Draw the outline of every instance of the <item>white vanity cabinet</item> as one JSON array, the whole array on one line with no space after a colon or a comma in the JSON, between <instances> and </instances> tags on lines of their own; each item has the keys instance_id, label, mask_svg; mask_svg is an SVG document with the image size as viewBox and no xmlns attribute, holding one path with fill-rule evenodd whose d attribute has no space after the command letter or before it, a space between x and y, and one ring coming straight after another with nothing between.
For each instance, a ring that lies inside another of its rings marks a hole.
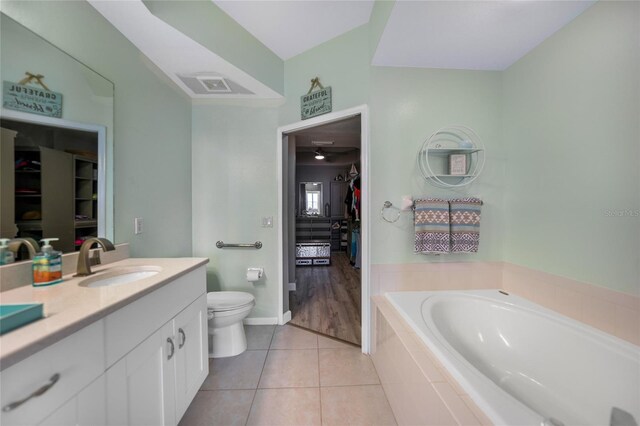
<instances>
[{"instance_id":1,"label":"white vanity cabinet","mask_svg":"<svg viewBox=\"0 0 640 426\"><path fill-rule=\"evenodd\" d=\"M108 425L177 425L208 374L206 275L204 266L199 266L176 278L166 277L168 282L71 334L0 372L0 422L1 426L40 425L49 426L89 425L93 426ZM110 297L106 291L101 296Z\"/></svg>"},{"instance_id":2,"label":"white vanity cabinet","mask_svg":"<svg viewBox=\"0 0 640 426\"><path fill-rule=\"evenodd\" d=\"M106 386L105 375L101 376L66 403L43 421L39 426L55 426L84 425L99 426L106 425L107 420L106 405Z\"/></svg>"},{"instance_id":3,"label":"white vanity cabinet","mask_svg":"<svg viewBox=\"0 0 640 426\"><path fill-rule=\"evenodd\" d=\"M206 294L203 294L109 369L106 374L107 382L107 404L108 410L107 423L114 426L135 425L176 425L193 399L208 373Z\"/></svg>"},{"instance_id":4,"label":"white vanity cabinet","mask_svg":"<svg viewBox=\"0 0 640 426\"><path fill-rule=\"evenodd\" d=\"M83 390L104 373L104 345L103 322L100 320L88 326L10 367L0 372L1 391L0 396L0 422L3 426L24 425L34 426L41 423L76 397L80 397ZM71 404L59 417L78 416ZM90 403L104 406L104 398Z\"/></svg>"},{"instance_id":5,"label":"white vanity cabinet","mask_svg":"<svg viewBox=\"0 0 640 426\"><path fill-rule=\"evenodd\" d=\"M105 332L107 369L107 424L116 426L133 425L173 425L177 424L208 374L207 309L205 268L201 267L177 279L169 284L113 313L105 318Z\"/></svg>"}]
</instances>

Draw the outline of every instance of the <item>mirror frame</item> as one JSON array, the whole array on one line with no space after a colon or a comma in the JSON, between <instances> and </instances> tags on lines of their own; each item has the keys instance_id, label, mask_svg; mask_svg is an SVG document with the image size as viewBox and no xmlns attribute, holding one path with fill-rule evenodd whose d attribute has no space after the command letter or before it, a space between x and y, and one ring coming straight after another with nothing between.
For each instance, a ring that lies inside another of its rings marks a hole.
<instances>
[{"instance_id":1,"label":"mirror frame","mask_svg":"<svg viewBox=\"0 0 640 426\"><path fill-rule=\"evenodd\" d=\"M106 135L107 127L102 125L81 123L63 119L44 116L15 111L2 108L0 114L2 118L33 124L51 126L55 127L96 133L98 138L98 204L97 208L98 212L98 236L106 238L113 242L114 238L114 229L113 224L108 223L109 217L107 214L107 196L106 192L107 188L107 140ZM113 199L110 204L113 205Z\"/></svg>"}]
</instances>

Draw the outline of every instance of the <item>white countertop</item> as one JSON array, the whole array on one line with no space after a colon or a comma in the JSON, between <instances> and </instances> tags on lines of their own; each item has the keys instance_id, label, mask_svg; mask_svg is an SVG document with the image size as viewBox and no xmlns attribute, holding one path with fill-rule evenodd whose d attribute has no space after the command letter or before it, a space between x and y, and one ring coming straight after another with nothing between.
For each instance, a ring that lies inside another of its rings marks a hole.
<instances>
[{"instance_id":1,"label":"white countertop","mask_svg":"<svg viewBox=\"0 0 640 426\"><path fill-rule=\"evenodd\" d=\"M117 268L141 266L156 266L162 269L156 275L126 284L114 286L90 288L78 285L81 281L88 278L66 275L63 282L52 286L38 288L28 285L0 293L0 304L43 303L44 318L0 336L0 371L18 362L90 324L172 281L178 277L208 263L208 258L155 258L151 259L129 258L118 262L92 267L93 278Z\"/></svg>"}]
</instances>

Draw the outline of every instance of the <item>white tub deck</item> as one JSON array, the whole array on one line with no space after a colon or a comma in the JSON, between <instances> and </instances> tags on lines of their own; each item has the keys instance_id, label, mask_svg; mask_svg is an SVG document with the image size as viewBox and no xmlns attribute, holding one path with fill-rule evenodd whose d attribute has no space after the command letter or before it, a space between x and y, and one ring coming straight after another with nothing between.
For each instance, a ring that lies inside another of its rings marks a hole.
<instances>
[{"instance_id":1,"label":"white tub deck","mask_svg":"<svg viewBox=\"0 0 640 426\"><path fill-rule=\"evenodd\" d=\"M516 296L503 294L496 290L474 291L418 292L387 293L386 297L472 399L489 417L494 424L540 425L545 418L554 418L568 425L608 425L612 407L619 407L640 420L640 347L563 316Z\"/></svg>"}]
</instances>

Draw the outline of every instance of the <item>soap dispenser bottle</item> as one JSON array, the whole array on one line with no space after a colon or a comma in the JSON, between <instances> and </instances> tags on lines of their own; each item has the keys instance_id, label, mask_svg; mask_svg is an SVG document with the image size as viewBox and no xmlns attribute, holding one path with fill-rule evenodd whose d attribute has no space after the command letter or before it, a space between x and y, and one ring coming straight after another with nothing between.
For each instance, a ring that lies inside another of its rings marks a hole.
<instances>
[{"instance_id":1,"label":"soap dispenser bottle","mask_svg":"<svg viewBox=\"0 0 640 426\"><path fill-rule=\"evenodd\" d=\"M0 265L4 265L9 264L14 262L14 253L9 249L8 244L11 240L9 239L0 239Z\"/></svg>"},{"instance_id":2,"label":"soap dispenser bottle","mask_svg":"<svg viewBox=\"0 0 640 426\"><path fill-rule=\"evenodd\" d=\"M49 241L57 241L59 238L46 238L41 240L43 242L42 251L36 254L36 255L33 259L33 286L36 287L47 286L62 282L62 252L54 250Z\"/></svg>"}]
</instances>

